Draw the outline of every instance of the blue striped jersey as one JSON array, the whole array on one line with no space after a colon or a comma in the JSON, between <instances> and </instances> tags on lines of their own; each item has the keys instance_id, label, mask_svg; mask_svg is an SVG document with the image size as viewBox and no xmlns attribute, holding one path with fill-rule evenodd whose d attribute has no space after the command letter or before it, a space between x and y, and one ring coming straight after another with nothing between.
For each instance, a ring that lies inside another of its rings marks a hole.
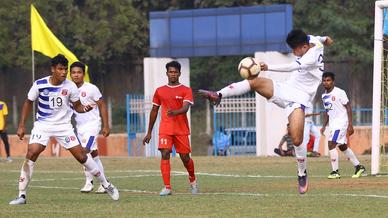
<instances>
[{"instance_id":1,"label":"blue striped jersey","mask_svg":"<svg viewBox=\"0 0 388 218\"><path fill-rule=\"evenodd\" d=\"M57 86L51 84L49 81L50 76L40 79L35 81L32 86L28 93L28 99L32 101L37 101L37 107L36 120L35 124L42 125L52 126L56 126L56 129L60 125L71 125L71 118L73 111L70 106L70 102L75 102L79 100L78 90L75 84L71 81L67 79Z\"/></svg>"}]
</instances>

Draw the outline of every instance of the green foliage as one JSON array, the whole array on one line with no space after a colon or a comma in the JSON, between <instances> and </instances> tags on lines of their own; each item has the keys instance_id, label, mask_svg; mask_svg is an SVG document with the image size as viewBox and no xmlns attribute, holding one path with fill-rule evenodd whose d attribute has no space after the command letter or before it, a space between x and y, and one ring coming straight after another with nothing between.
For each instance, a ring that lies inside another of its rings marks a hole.
<instances>
[{"instance_id":1,"label":"green foliage","mask_svg":"<svg viewBox=\"0 0 388 218\"><path fill-rule=\"evenodd\" d=\"M109 60L130 56L136 59L135 55L145 56L147 52L148 38L148 23L144 16L135 9L132 5L132 1L128 0L96 0L74 1L60 1L38 0L32 2L48 26L64 45L76 54L79 59L92 65L96 61L101 65L105 63ZM25 2L21 3L14 1L7 0L2 2L2 6L0 9L0 50L0 64L3 68L20 67L24 69L30 69L31 54L30 27L29 21L30 13L30 4ZM37 64L41 63L38 58Z\"/></svg>"}]
</instances>

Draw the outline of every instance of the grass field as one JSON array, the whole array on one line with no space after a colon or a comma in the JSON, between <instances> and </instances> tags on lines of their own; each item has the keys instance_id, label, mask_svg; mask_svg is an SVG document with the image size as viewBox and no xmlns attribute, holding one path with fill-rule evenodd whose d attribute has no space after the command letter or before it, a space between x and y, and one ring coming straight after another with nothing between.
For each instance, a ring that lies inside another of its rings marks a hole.
<instances>
[{"instance_id":1,"label":"grass field","mask_svg":"<svg viewBox=\"0 0 388 218\"><path fill-rule=\"evenodd\" d=\"M296 172L296 166L294 158L266 158L248 157L230 158L194 157L200 185L201 194L193 196L189 192L186 173L179 159L175 157L172 162L172 176L173 196L159 197L158 193L162 187L162 181L160 177L158 158L104 158L103 162L105 166L107 176L120 189L121 199L117 202L113 202L106 194L85 194L78 192L84 181L83 173L76 160L65 158L39 159L35 167L33 180L30 184L26 205L9 206L8 202L17 196L17 182L22 159L16 159L11 163L0 162L0 217L162 217L347 217L388 217L388 178L383 176L378 177L370 176L352 180L353 168L350 163L344 160L340 162L340 166L342 178L338 180L330 180L326 178L330 170L330 164L327 157L309 159L310 188L308 193L302 196L297 193ZM369 172L370 160L367 156L359 158L367 167Z\"/></svg>"}]
</instances>

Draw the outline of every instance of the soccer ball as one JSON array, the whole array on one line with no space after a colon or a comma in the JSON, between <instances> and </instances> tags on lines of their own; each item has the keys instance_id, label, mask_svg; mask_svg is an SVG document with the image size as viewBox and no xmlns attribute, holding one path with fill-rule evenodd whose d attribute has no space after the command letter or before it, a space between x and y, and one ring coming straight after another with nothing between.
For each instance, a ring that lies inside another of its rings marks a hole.
<instances>
[{"instance_id":1,"label":"soccer ball","mask_svg":"<svg viewBox=\"0 0 388 218\"><path fill-rule=\"evenodd\" d=\"M242 59L239 64L238 66L238 70L242 78L247 79L253 79L259 75L260 71L260 66L253 57L247 57L243 59Z\"/></svg>"}]
</instances>

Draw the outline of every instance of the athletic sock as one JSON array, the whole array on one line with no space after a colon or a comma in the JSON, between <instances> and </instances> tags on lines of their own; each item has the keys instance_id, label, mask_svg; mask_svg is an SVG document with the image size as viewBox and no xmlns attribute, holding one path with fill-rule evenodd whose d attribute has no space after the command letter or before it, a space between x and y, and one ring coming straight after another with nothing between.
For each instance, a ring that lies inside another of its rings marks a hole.
<instances>
[{"instance_id":1,"label":"athletic sock","mask_svg":"<svg viewBox=\"0 0 388 218\"><path fill-rule=\"evenodd\" d=\"M307 166L306 159L307 154L306 145L303 145L303 143L299 146L294 146L296 159L297 161L298 172L298 176L304 176L306 171Z\"/></svg>"},{"instance_id":2,"label":"athletic sock","mask_svg":"<svg viewBox=\"0 0 388 218\"><path fill-rule=\"evenodd\" d=\"M23 163L19 180L19 197L23 195L26 196L26 191L28 187L29 181L31 180L33 172L33 167L34 169L35 162L30 160L26 159Z\"/></svg>"},{"instance_id":3,"label":"athletic sock","mask_svg":"<svg viewBox=\"0 0 388 218\"><path fill-rule=\"evenodd\" d=\"M243 81L231 84L217 92L222 94L222 97L228 97L241 95L246 93L250 91L251 89L250 85L248 81L249 80L243 80Z\"/></svg>"},{"instance_id":4,"label":"athletic sock","mask_svg":"<svg viewBox=\"0 0 388 218\"><path fill-rule=\"evenodd\" d=\"M360 164L359 160L357 158L351 149L349 147L344 151L343 152L348 159L352 162L354 166L356 166Z\"/></svg>"},{"instance_id":5,"label":"athletic sock","mask_svg":"<svg viewBox=\"0 0 388 218\"><path fill-rule=\"evenodd\" d=\"M329 150L329 154L331 159L332 171L337 171L339 169L339 165L338 156L339 158L338 152L336 148L335 148L331 150Z\"/></svg>"},{"instance_id":6,"label":"athletic sock","mask_svg":"<svg viewBox=\"0 0 388 218\"><path fill-rule=\"evenodd\" d=\"M107 180L103 172L101 172L97 164L90 155L90 154L87 155L87 159L86 161L83 165L85 166L86 170L99 179L100 183L101 184L105 187L108 187L110 183Z\"/></svg>"},{"instance_id":7,"label":"athletic sock","mask_svg":"<svg viewBox=\"0 0 388 218\"><path fill-rule=\"evenodd\" d=\"M188 162L185 166L185 168L186 168L189 175L189 179L190 183L193 183L194 182L196 178L194 172L194 163L192 159L190 158Z\"/></svg>"},{"instance_id":8,"label":"athletic sock","mask_svg":"<svg viewBox=\"0 0 388 218\"><path fill-rule=\"evenodd\" d=\"M165 160L163 159L162 158L160 168L161 166L161 172L164 184L166 189L171 189L170 178L170 173L171 169L170 164L170 160Z\"/></svg>"},{"instance_id":9,"label":"athletic sock","mask_svg":"<svg viewBox=\"0 0 388 218\"><path fill-rule=\"evenodd\" d=\"M93 180L94 176L88 171L87 171L85 166L82 168L84 168L84 172L86 179L86 183L93 183Z\"/></svg>"}]
</instances>

